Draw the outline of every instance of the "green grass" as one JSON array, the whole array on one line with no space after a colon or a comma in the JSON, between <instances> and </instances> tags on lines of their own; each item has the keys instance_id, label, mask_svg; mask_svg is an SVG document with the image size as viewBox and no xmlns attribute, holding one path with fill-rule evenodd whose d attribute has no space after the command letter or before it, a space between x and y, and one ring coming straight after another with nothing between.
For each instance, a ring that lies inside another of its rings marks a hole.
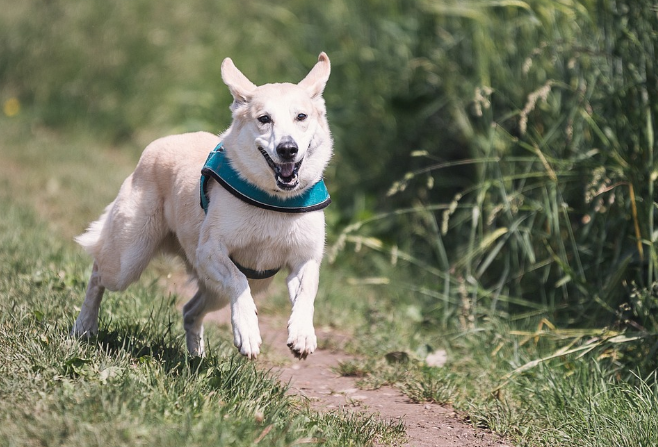
<instances>
[{"instance_id":1,"label":"green grass","mask_svg":"<svg viewBox=\"0 0 658 447\"><path fill-rule=\"evenodd\" d=\"M463 418L478 427L490 429L506 437L511 444L522 446L656 446L655 429L658 425L658 383L655 372L644 376L631 372L617 359L614 347L610 345L601 346L582 356L582 352L553 356L564 344L557 329L553 339L547 333L551 331L538 332L537 340L506 324L494 319L483 323L476 329L444 332L435 328L424 328L416 322L406 319L404 305L398 302L380 311L387 316L373 317L377 324L367 323L367 314L378 311L374 307L360 315L364 318L350 345L352 351L360 355L361 359L344 362L336 368L336 372L356 379L358 387L375 389L385 385L395 385L416 402L432 402L452 405ZM429 367L424 361L427 352L446 349L448 361L444 367ZM587 338L589 344L596 345L597 336L592 333Z\"/></svg>"}]
</instances>

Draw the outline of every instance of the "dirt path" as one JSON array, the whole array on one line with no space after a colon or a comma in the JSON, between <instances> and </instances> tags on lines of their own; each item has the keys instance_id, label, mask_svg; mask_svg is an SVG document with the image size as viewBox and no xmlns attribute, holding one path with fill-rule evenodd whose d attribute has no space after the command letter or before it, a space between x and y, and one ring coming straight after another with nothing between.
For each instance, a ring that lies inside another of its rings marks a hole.
<instances>
[{"instance_id":1,"label":"dirt path","mask_svg":"<svg viewBox=\"0 0 658 447\"><path fill-rule=\"evenodd\" d=\"M267 361L257 360L280 375L281 380L291 384L290 392L306 397L314 409L321 411L341 409L372 413L384 420L403 420L407 436L404 446L415 447L509 447L499 437L487 431L478 430L459 419L452 409L434 404L416 404L394 387L383 387L376 390L360 390L356 386L354 378L340 376L331 369L352 358L343 352L324 349L320 349L303 361L296 360L286 345L286 320L279 316L259 315L259 324L263 341L262 352ZM178 275L178 280L170 277L166 285L167 289L185 297L191 297L196 288L183 282ZM226 308L207 315L204 322L222 325L230 332L230 310ZM318 340L337 339L337 335L317 330ZM323 343L330 346L335 343Z\"/></svg>"}]
</instances>

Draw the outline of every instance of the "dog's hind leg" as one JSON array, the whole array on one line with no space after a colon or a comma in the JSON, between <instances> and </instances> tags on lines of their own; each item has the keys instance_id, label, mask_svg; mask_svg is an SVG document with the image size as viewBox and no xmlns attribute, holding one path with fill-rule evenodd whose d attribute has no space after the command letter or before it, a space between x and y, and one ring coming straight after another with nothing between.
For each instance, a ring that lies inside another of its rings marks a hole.
<instances>
[{"instance_id":1,"label":"dog's hind leg","mask_svg":"<svg viewBox=\"0 0 658 447\"><path fill-rule=\"evenodd\" d=\"M98 317L101 301L105 290L100 281L100 275L97 263L94 262L84 301L79 315L75 322L71 332L72 335L81 336L88 336L95 335L98 331Z\"/></svg>"},{"instance_id":2,"label":"dog's hind leg","mask_svg":"<svg viewBox=\"0 0 658 447\"><path fill-rule=\"evenodd\" d=\"M214 295L207 291L202 284L199 284L199 289L194 296L184 305L183 310L184 326L186 333L186 341L189 352L193 356L204 356L203 323L203 319L206 314L212 311L220 309L228 304L228 300Z\"/></svg>"},{"instance_id":3,"label":"dog's hind leg","mask_svg":"<svg viewBox=\"0 0 658 447\"><path fill-rule=\"evenodd\" d=\"M71 332L74 335L94 335L98 330L98 317L100 305L105 289L112 291L122 291L139 278L151 259L159 250L167 234L167 227L165 222L162 204L156 188L145 178L133 174L125 180L115 201L108 206L99 220L91 224L88 230L76 239L94 259L94 263L85 298L79 315Z\"/></svg>"}]
</instances>

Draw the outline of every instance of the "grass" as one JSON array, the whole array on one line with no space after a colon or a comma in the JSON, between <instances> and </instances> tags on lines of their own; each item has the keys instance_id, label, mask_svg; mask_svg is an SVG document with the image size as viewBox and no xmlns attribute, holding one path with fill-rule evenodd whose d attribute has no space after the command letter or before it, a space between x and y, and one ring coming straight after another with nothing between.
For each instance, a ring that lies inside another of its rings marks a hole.
<instances>
[{"instance_id":1,"label":"grass","mask_svg":"<svg viewBox=\"0 0 658 447\"><path fill-rule=\"evenodd\" d=\"M432 402L451 405L466 420L478 427L489 429L506 437L508 443L521 446L656 446L655 429L658 425L658 384L655 373L643 375L629 371L615 357L615 351L610 346L598 348L584 356L581 352L551 356L564 345L557 339L528 338L495 318L475 329L447 332L434 329L422 330L416 322L405 320L403 305L396 304L382 312L390 317L376 318L377 323L369 325L365 320L352 341L351 349L362 357L342 364L335 370L344 376L355 377L360 388L372 389L387 385L395 385L415 402ZM424 360L427 353L445 348L448 360L444 367L429 367ZM596 343L596 335L588 337L589 343ZM396 357L408 360L396 361L391 359L392 352Z\"/></svg>"}]
</instances>

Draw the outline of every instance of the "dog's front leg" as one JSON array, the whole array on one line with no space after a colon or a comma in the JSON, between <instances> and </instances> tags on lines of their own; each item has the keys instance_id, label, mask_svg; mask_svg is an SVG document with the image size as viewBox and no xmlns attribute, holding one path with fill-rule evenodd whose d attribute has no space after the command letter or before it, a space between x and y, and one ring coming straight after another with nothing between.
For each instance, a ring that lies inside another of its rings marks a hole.
<instances>
[{"instance_id":1,"label":"dog's front leg","mask_svg":"<svg viewBox=\"0 0 658 447\"><path fill-rule=\"evenodd\" d=\"M241 353L251 359L255 359L260 352L260 347L262 342L258 325L257 311L255 303L252 297L247 278L238 269L230 259L225 248L219 243L211 238L207 238L205 243L201 244L197 252L199 279L204 282L206 288L216 296L216 301L229 300L231 308L231 318L233 330L234 343ZM207 313L219 307L211 304L206 304L201 318ZM190 340L194 341L196 334L187 332L188 344Z\"/></svg>"},{"instance_id":2,"label":"dog's front leg","mask_svg":"<svg viewBox=\"0 0 658 447\"><path fill-rule=\"evenodd\" d=\"M288 339L287 344L295 356L303 359L313 352L317 346L317 340L313 324L314 306L315 297L317 293L319 280L319 263L314 260L310 260L293 269L292 273L286 279L292 305L292 312L288 324Z\"/></svg>"}]
</instances>

